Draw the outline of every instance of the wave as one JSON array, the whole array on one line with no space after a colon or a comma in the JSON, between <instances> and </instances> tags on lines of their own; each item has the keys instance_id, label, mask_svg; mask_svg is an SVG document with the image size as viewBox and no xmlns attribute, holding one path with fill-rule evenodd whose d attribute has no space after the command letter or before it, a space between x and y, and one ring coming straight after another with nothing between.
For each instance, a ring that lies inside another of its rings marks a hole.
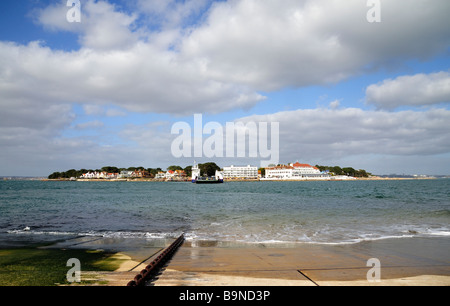
<instances>
[{"instance_id":1,"label":"wave","mask_svg":"<svg viewBox=\"0 0 450 306\"><path fill-rule=\"evenodd\" d=\"M10 235L32 235L55 236L62 236L74 238L79 237L94 237L124 239L146 239L150 240L169 239L174 239L184 234L187 241L194 245L198 242L214 241L229 244L235 243L252 245L255 244L276 245L287 244L291 245L306 244L329 245L338 245L355 244L368 241L373 241L389 239L398 239L420 237L450 237L450 230L446 228L434 229L428 228L417 230L403 230L402 232L381 234L367 233L359 233L349 232L339 237L323 236L318 237L314 234L310 236L304 234L300 236L291 234L291 235L286 234L281 237L269 237L268 235L248 234L232 234L226 235L219 232L211 232L191 231L185 232L181 231L161 232L120 231L82 231L78 232L58 231L47 231L28 229L8 230L6 233Z\"/></svg>"},{"instance_id":2,"label":"wave","mask_svg":"<svg viewBox=\"0 0 450 306\"><path fill-rule=\"evenodd\" d=\"M137 232L125 231L107 231L99 232L95 231L75 232L69 232L47 231L25 230L10 230L6 231L7 234L26 235L36 235L59 236L68 236L91 237L114 238L136 238L157 239L161 239L176 238L183 233L172 232L164 233Z\"/></svg>"}]
</instances>

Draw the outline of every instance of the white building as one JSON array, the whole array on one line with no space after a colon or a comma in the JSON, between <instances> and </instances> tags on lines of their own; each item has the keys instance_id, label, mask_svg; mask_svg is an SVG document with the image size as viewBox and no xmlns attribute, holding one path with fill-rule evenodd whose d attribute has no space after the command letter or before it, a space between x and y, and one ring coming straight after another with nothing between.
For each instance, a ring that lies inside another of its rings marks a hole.
<instances>
[{"instance_id":1,"label":"white building","mask_svg":"<svg viewBox=\"0 0 450 306\"><path fill-rule=\"evenodd\" d=\"M194 164L192 168L192 178L191 176L192 181L194 181L201 176L201 172L198 166L199 165L194 162Z\"/></svg>"},{"instance_id":2,"label":"white building","mask_svg":"<svg viewBox=\"0 0 450 306\"><path fill-rule=\"evenodd\" d=\"M245 166L236 166L232 165L229 167L224 167L223 170L223 175L225 179L237 178L248 179L257 179L258 177L258 168L249 165Z\"/></svg>"},{"instance_id":3,"label":"white building","mask_svg":"<svg viewBox=\"0 0 450 306\"><path fill-rule=\"evenodd\" d=\"M326 173L322 173L317 167L312 166L308 164L301 164L297 162L294 164L284 165L266 168L265 171L265 178L268 179L282 180L285 179L289 180L290 179L294 180L297 179L326 179L330 178L330 175Z\"/></svg>"},{"instance_id":4,"label":"white building","mask_svg":"<svg viewBox=\"0 0 450 306\"><path fill-rule=\"evenodd\" d=\"M121 171L119 177L122 178L128 178L132 177L133 173L133 171L126 170L122 170L124 171Z\"/></svg>"},{"instance_id":5,"label":"white building","mask_svg":"<svg viewBox=\"0 0 450 306\"><path fill-rule=\"evenodd\" d=\"M87 172L89 173L85 173L81 175L81 178L84 179L92 179L97 178L97 172Z\"/></svg>"},{"instance_id":6,"label":"white building","mask_svg":"<svg viewBox=\"0 0 450 306\"><path fill-rule=\"evenodd\" d=\"M166 177L166 172L161 172L161 171L157 173L155 177L155 179L165 179Z\"/></svg>"},{"instance_id":7,"label":"white building","mask_svg":"<svg viewBox=\"0 0 450 306\"><path fill-rule=\"evenodd\" d=\"M268 179L288 179L292 178L293 167L284 165L280 165L280 166L265 168L265 178Z\"/></svg>"},{"instance_id":8,"label":"white building","mask_svg":"<svg viewBox=\"0 0 450 306\"><path fill-rule=\"evenodd\" d=\"M93 171L95 172L90 172L82 174L80 178L83 179L113 179L117 178L118 174L114 173L101 172Z\"/></svg>"}]
</instances>

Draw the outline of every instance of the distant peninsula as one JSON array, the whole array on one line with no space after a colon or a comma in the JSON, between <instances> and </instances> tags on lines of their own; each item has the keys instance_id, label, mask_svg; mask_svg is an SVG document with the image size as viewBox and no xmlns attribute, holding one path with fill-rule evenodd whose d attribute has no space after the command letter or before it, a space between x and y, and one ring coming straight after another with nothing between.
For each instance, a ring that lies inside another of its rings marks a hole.
<instances>
[{"instance_id":1,"label":"distant peninsula","mask_svg":"<svg viewBox=\"0 0 450 306\"><path fill-rule=\"evenodd\" d=\"M135 167L121 168L113 166L107 166L96 169L72 169L60 172L55 172L49 175L48 179L52 180L85 179L129 179L135 178L158 179L163 179L169 176L182 180L190 178L192 171L192 166L182 167L177 165L173 165L164 170L160 167L156 168L146 168L142 166ZM369 178L372 174L363 169L355 169L351 167L329 166L322 166L320 165L312 166L306 165L320 172L332 176L344 176L358 178ZM223 171L224 167L219 167L215 162L209 162L198 165L204 175L212 175L216 170ZM286 167L280 164L278 165L271 165L267 168L261 168L257 169L258 176L253 179L264 177L267 169L274 167Z\"/></svg>"}]
</instances>

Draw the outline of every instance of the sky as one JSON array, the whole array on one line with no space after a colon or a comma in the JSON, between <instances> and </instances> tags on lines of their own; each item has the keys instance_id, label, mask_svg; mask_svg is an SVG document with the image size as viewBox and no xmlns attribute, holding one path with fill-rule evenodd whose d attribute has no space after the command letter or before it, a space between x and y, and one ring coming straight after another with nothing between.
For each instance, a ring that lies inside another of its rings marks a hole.
<instances>
[{"instance_id":1,"label":"sky","mask_svg":"<svg viewBox=\"0 0 450 306\"><path fill-rule=\"evenodd\" d=\"M172 165L188 166L196 162L216 162L219 166L248 165L260 166L263 156L261 140L263 127L269 127L267 139L280 164L296 162L363 169L374 174L415 174L450 175L450 35L450 0L345 0L113 0L47 1L27 0L2 0L0 4L0 176L47 176L53 172L74 169L98 169L104 166L162 168ZM255 156L249 152L225 154L226 146L217 141L220 128L236 122L253 123L259 128L257 139L248 137L245 143L258 142L259 150ZM218 154L210 156L206 149L196 156L193 147L198 136ZM195 132L195 114L201 114L201 128L213 123L215 130ZM174 155L174 142L185 139L180 147L193 154ZM181 121L192 129L175 132L173 128Z\"/></svg>"}]
</instances>

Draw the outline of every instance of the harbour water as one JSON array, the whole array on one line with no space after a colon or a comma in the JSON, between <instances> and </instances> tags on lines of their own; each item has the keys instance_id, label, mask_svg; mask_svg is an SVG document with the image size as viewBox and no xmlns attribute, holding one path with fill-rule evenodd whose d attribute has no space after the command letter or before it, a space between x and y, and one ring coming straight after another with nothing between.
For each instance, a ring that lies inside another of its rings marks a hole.
<instances>
[{"instance_id":1,"label":"harbour water","mask_svg":"<svg viewBox=\"0 0 450 306\"><path fill-rule=\"evenodd\" d=\"M73 182L51 181L0 181L0 246L10 246L87 236L98 237L161 239L176 237L184 232L188 242L213 241L227 243L274 243L350 244L370 240L415 237L450 237L450 179L437 179L433 180L338 181L256 182L227 182L223 184L203 185L187 183L147 182Z\"/></svg>"}]
</instances>

